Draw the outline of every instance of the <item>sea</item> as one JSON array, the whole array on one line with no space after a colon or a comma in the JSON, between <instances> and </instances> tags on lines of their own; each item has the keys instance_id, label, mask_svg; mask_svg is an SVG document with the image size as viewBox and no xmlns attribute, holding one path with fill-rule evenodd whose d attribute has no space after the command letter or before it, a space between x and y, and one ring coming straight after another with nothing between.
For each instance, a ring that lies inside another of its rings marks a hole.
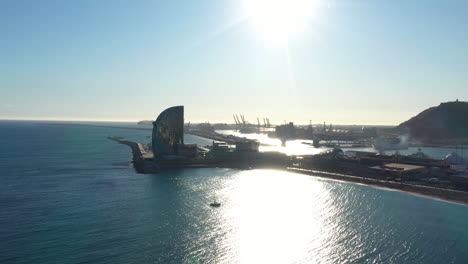
<instances>
[{"instance_id":1,"label":"sea","mask_svg":"<svg viewBox=\"0 0 468 264\"><path fill-rule=\"evenodd\" d=\"M401 192L275 170L240 170L217 168L170 170L155 174L137 174L132 167L130 148L107 139L106 136L119 136L139 142L150 142L151 131L131 124L117 123L71 123L27 121L0 121L0 264L45 263L234 263L468 263L468 206L423 197ZM212 141L186 134L185 142L209 145ZM208 204L216 199L222 206L214 208Z\"/></svg>"}]
</instances>

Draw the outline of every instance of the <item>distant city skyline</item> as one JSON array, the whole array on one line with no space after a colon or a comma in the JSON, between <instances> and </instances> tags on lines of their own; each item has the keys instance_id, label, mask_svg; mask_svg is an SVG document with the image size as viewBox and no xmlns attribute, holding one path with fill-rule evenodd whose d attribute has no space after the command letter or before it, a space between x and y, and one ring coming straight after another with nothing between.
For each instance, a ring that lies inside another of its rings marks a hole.
<instances>
[{"instance_id":1,"label":"distant city skyline","mask_svg":"<svg viewBox=\"0 0 468 264\"><path fill-rule=\"evenodd\" d=\"M209 121L233 123L232 114L243 114L253 124L258 118L269 117L272 123L294 122L298 124L319 123L371 125L397 125L429 107L436 106L443 102L468 99L468 37L466 33L468 2L464 0L433 0L395 1L373 0L354 1L298 0L286 1L242 0L158 1L48 1L6 0L0 2L0 33L2 37L0 56L3 62L0 66L0 119L52 120L129 121L152 120L163 110L170 106L184 105L186 121L197 122Z\"/></svg>"}]
</instances>

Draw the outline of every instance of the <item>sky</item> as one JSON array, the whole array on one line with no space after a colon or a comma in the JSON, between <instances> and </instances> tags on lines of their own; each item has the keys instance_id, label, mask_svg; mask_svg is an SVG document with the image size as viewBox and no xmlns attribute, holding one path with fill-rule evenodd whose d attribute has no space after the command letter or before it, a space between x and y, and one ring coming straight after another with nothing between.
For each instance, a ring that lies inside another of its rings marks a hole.
<instances>
[{"instance_id":1,"label":"sky","mask_svg":"<svg viewBox=\"0 0 468 264\"><path fill-rule=\"evenodd\" d=\"M427 108L458 99L468 102L468 0L292 0L199 0L193 1L67 0L0 0L0 119L55 120L89 120L134 121L155 119L164 108L184 104L186 122L233 122L232 113L242 114L252 123L258 118L268 117L273 122L291 121L299 124L316 123L397 125Z\"/></svg>"}]
</instances>

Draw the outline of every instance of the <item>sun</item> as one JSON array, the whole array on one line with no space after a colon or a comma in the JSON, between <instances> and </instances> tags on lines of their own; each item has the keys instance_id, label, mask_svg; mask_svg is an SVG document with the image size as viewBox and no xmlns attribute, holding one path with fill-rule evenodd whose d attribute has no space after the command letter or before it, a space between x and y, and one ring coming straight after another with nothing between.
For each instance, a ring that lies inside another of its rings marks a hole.
<instances>
[{"instance_id":1,"label":"sun","mask_svg":"<svg viewBox=\"0 0 468 264\"><path fill-rule=\"evenodd\" d=\"M286 42L292 37L306 30L312 16L318 0L244 0L244 7L247 18L252 24L256 31L268 40L276 42Z\"/></svg>"}]
</instances>

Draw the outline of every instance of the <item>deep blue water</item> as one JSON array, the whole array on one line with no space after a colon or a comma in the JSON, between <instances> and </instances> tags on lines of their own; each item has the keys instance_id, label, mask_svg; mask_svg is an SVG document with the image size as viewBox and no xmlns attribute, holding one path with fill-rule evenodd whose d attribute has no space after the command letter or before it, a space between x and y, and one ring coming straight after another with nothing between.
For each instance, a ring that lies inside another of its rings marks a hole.
<instances>
[{"instance_id":1,"label":"deep blue water","mask_svg":"<svg viewBox=\"0 0 468 264\"><path fill-rule=\"evenodd\" d=\"M468 263L468 207L407 194L291 173L269 170L194 169L169 171L154 175L136 174L131 166L131 153L128 147L106 139L108 135L125 137L132 140L149 141L150 131L83 126L48 125L43 123L0 121L0 263L299 263ZM186 141L206 145L211 141L187 136ZM215 198L224 204L219 208L211 208L207 204Z\"/></svg>"}]
</instances>

